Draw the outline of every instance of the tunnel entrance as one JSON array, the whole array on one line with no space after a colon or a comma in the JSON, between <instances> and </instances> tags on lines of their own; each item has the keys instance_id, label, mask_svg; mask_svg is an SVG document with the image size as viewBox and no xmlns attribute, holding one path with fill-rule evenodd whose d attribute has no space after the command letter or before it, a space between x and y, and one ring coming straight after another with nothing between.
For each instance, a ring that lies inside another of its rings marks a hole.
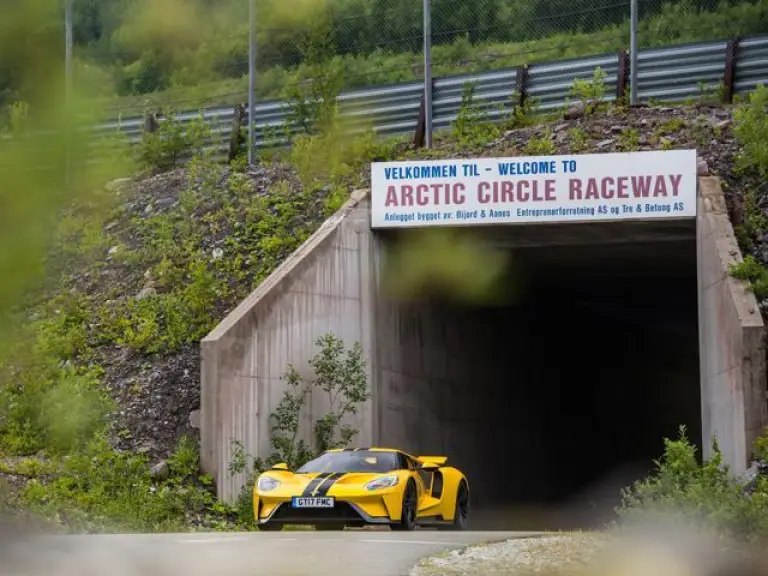
<instances>
[{"instance_id":1,"label":"tunnel entrance","mask_svg":"<svg viewBox=\"0 0 768 576\"><path fill-rule=\"evenodd\" d=\"M701 446L701 427L695 221L684 222L492 227L480 231L489 242L512 253L503 299L485 307L428 298L417 301L379 304L376 322L381 344L383 330L390 330L392 350L382 345L377 361L380 368L376 385L379 443L403 446L416 454L441 453L467 473L472 489L475 528L539 529L591 527L608 521L620 499L619 489L650 471L663 448L663 437L676 437L679 425L686 425L689 439ZM394 233L378 234L384 248L395 240Z\"/></svg>"}]
</instances>

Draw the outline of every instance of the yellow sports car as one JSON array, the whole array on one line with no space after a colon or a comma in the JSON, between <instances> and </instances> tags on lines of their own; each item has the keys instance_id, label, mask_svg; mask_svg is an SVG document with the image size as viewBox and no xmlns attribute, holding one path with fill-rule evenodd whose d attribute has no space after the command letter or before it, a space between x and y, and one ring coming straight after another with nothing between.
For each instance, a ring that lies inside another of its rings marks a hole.
<instances>
[{"instance_id":1,"label":"yellow sports car","mask_svg":"<svg viewBox=\"0 0 768 576\"><path fill-rule=\"evenodd\" d=\"M340 530L346 526L387 525L394 530L413 530L416 525L458 530L467 528L469 509L469 488L467 478L460 470L445 465L447 457L415 457L398 450L383 448L331 449L292 472L283 464L278 464L258 477L253 492L254 515L260 530L281 530L285 524L310 524L321 530Z\"/></svg>"}]
</instances>

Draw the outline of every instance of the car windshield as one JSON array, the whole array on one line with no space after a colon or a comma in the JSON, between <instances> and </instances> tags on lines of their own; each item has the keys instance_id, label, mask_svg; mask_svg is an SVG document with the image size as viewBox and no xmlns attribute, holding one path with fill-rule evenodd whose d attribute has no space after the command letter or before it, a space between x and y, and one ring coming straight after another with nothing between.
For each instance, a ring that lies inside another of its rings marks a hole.
<instances>
[{"instance_id":1,"label":"car windshield","mask_svg":"<svg viewBox=\"0 0 768 576\"><path fill-rule=\"evenodd\" d=\"M308 462L297 470L297 473L383 473L398 469L398 459L396 453L380 451L344 451L340 452L327 452Z\"/></svg>"}]
</instances>

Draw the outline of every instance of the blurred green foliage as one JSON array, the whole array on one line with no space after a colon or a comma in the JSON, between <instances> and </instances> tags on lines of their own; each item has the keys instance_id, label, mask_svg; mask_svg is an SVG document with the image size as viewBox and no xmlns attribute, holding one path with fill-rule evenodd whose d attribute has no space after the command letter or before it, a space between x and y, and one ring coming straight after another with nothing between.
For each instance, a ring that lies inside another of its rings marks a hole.
<instances>
[{"instance_id":1,"label":"blurred green foliage","mask_svg":"<svg viewBox=\"0 0 768 576\"><path fill-rule=\"evenodd\" d=\"M149 105L174 105L178 107L241 102L247 88L248 54L248 0L225 0L215 3L205 0L74 0L75 84L103 97L115 111L139 110ZM258 97L286 97L310 78L317 77L316 64L307 59L300 46L316 21L329 21L328 43L333 55L326 62L346 88L410 80L421 76L421 4L410 0L293 0L289 2L257 1ZM435 74L439 75L611 52L628 46L628 5L609 1L537 0L525 3L509 0L433 0L433 63ZM733 2L709 0L660 1L640 4L640 43L643 47L765 33L768 10L766 0ZM0 65L0 103L14 100L21 89L15 75ZM62 14L48 5L61 30Z\"/></svg>"},{"instance_id":2,"label":"blurred green foliage","mask_svg":"<svg viewBox=\"0 0 768 576\"><path fill-rule=\"evenodd\" d=\"M760 543L768 534L768 477L761 475L757 477L748 495L744 481L733 475L723 461L722 454L714 441L712 456L700 462L696 448L685 435L685 427L681 427L679 437L675 439L665 439L663 454L656 464L656 471L649 477L636 483L624 491L622 505L617 509L623 520L646 519L671 514L707 527L726 535L747 538ZM766 435L756 441L754 452L760 458L765 458Z\"/></svg>"}]
</instances>

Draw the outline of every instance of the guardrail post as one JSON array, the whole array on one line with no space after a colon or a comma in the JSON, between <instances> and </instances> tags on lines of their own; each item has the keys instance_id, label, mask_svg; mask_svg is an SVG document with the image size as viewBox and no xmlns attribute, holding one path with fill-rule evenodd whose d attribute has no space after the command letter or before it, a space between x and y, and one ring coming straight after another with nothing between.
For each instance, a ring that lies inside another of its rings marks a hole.
<instances>
[{"instance_id":1,"label":"guardrail post","mask_svg":"<svg viewBox=\"0 0 768 576\"><path fill-rule=\"evenodd\" d=\"M229 142L228 157L228 161L231 162L235 159L241 150L245 138L242 132L242 128L247 125L247 118L244 104L237 104L234 108L233 118ZM252 134L249 126L249 139Z\"/></svg>"},{"instance_id":2,"label":"guardrail post","mask_svg":"<svg viewBox=\"0 0 768 576\"><path fill-rule=\"evenodd\" d=\"M617 103L621 103L626 98L628 85L629 85L629 56L627 51L623 48L618 54L617 78L616 97Z\"/></svg>"},{"instance_id":3,"label":"guardrail post","mask_svg":"<svg viewBox=\"0 0 768 576\"><path fill-rule=\"evenodd\" d=\"M144 119L144 133L152 133L156 132L159 126L157 119L156 114L152 112L146 112Z\"/></svg>"},{"instance_id":4,"label":"guardrail post","mask_svg":"<svg viewBox=\"0 0 768 576\"><path fill-rule=\"evenodd\" d=\"M413 140L414 146L417 148L421 148L425 146L426 136L426 107L425 94L422 92L419 114Z\"/></svg>"},{"instance_id":5,"label":"guardrail post","mask_svg":"<svg viewBox=\"0 0 768 576\"><path fill-rule=\"evenodd\" d=\"M529 75L529 65L524 65L518 68L516 76L516 89L518 96L517 106L523 107L527 98L528 83Z\"/></svg>"},{"instance_id":6,"label":"guardrail post","mask_svg":"<svg viewBox=\"0 0 768 576\"><path fill-rule=\"evenodd\" d=\"M735 70L738 53L741 41L741 37L736 37L728 42L726 49L723 83L724 87L723 96L723 104L732 104L734 93Z\"/></svg>"}]
</instances>

